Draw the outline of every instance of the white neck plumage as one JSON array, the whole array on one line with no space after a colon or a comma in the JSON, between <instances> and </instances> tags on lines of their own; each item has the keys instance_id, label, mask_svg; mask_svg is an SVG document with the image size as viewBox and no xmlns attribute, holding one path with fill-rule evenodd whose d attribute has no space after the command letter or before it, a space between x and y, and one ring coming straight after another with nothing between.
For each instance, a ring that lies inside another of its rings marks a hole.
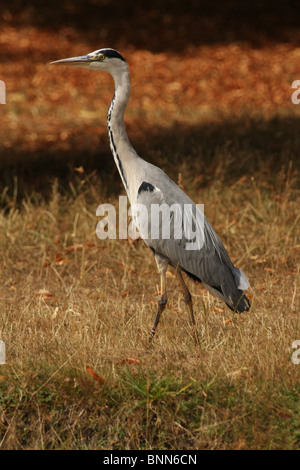
<instances>
[{"instance_id":1,"label":"white neck plumage","mask_svg":"<svg viewBox=\"0 0 300 470\"><path fill-rule=\"evenodd\" d=\"M116 164L126 191L128 192L128 174L133 161L136 160L137 156L128 138L125 128L123 117L130 93L130 77L127 63L126 65L126 69L118 74L112 74L115 84L115 93L108 110L107 121L108 132L111 150Z\"/></svg>"}]
</instances>

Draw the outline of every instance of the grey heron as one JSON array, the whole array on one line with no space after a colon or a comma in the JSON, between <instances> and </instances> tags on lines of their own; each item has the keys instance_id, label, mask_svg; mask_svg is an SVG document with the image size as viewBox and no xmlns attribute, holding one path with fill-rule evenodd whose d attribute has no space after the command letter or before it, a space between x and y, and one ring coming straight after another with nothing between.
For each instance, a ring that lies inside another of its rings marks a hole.
<instances>
[{"instance_id":1,"label":"grey heron","mask_svg":"<svg viewBox=\"0 0 300 470\"><path fill-rule=\"evenodd\" d=\"M58 60L50 63L58 65L68 65L107 72L113 77L115 86L114 95L108 110L107 121L108 133L111 151L130 202L131 206L142 204L150 211L152 206L164 204L171 208L174 204L182 208L188 206L192 209L189 216L197 226L197 219L195 215L196 205L161 169L146 161L137 154L130 142L125 127L123 117L130 93L130 76L128 63L117 50L109 48L103 48L82 56ZM191 296L181 272L184 272L193 279L202 282L204 288L215 296L224 301L231 310L239 313L250 310L250 303L244 291L249 287L248 279L241 269L236 268L231 261L221 241L207 219L203 216L203 224L200 230L200 242L195 249L187 249L188 239L184 232L182 237L175 237L174 233L176 222L175 218L170 217L170 222L173 226L169 238L159 237L144 236L144 241L154 254L161 280L161 291L156 314L153 325L150 331L150 339L154 336L161 314L167 305L166 272L169 265L174 267L183 292L189 315L195 341L198 345L198 340ZM136 221L142 225L142 220L137 217Z\"/></svg>"}]
</instances>

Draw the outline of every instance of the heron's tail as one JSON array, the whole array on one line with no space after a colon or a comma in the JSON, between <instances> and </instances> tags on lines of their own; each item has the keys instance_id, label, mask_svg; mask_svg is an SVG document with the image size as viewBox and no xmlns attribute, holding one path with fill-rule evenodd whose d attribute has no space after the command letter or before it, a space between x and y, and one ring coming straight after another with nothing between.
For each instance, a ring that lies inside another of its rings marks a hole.
<instances>
[{"instance_id":1,"label":"heron's tail","mask_svg":"<svg viewBox=\"0 0 300 470\"><path fill-rule=\"evenodd\" d=\"M186 270L185 273L195 281L202 282L204 288L208 290L212 294L225 302L230 309L235 312L241 313L250 309L251 305L249 300L243 291L249 288L249 282L242 270L232 266L223 265L226 275L223 276L223 282L219 285L209 285L197 276Z\"/></svg>"},{"instance_id":2,"label":"heron's tail","mask_svg":"<svg viewBox=\"0 0 300 470\"><path fill-rule=\"evenodd\" d=\"M246 295L243 291L239 290L238 289L238 294L233 296L229 294L229 303L227 299L225 301L227 305L231 310L236 312L241 313L245 311L249 311L251 306L250 302Z\"/></svg>"},{"instance_id":3,"label":"heron's tail","mask_svg":"<svg viewBox=\"0 0 300 470\"><path fill-rule=\"evenodd\" d=\"M203 282L204 287L215 296L224 301L231 310L235 312L241 313L245 311L249 311L251 306L250 302L245 293L241 290L237 288L234 282L230 283L227 282L222 284L221 287L215 287L217 286L212 287Z\"/></svg>"},{"instance_id":4,"label":"heron's tail","mask_svg":"<svg viewBox=\"0 0 300 470\"><path fill-rule=\"evenodd\" d=\"M225 298L224 299L229 308L232 310L240 313L245 311L249 311L251 305L249 300L246 295L243 291L249 288L249 282L246 276L242 270L232 266L230 270L233 275L233 278L227 277L227 282L222 284L221 289L223 294Z\"/></svg>"}]
</instances>

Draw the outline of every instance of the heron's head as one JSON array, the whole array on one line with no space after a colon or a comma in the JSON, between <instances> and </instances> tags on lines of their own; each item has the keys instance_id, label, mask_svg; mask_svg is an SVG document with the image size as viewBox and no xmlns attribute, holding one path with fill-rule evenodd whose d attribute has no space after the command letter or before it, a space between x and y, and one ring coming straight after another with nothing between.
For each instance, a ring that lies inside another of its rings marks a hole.
<instances>
[{"instance_id":1,"label":"heron's head","mask_svg":"<svg viewBox=\"0 0 300 470\"><path fill-rule=\"evenodd\" d=\"M114 76L115 74L120 73L128 70L128 66L125 60L118 51L108 48L103 48L90 53L86 55L57 60L58 61L51 62L51 64L60 65L68 65L107 72Z\"/></svg>"}]
</instances>

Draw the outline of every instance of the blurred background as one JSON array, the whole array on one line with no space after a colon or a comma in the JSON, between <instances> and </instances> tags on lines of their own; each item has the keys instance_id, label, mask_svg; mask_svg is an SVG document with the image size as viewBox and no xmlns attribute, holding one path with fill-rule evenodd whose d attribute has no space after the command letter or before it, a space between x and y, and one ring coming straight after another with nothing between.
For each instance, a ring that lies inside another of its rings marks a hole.
<instances>
[{"instance_id":1,"label":"blurred background","mask_svg":"<svg viewBox=\"0 0 300 470\"><path fill-rule=\"evenodd\" d=\"M182 1L174 0L142 2L128 0L42 1L1 1L0 14L0 42L1 50L0 79L6 83L6 105L1 105L0 152L0 183L9 195L18 178L18 195L37 191L47 194L56 176L64 184L78 174L75 169L82 168L86 173L93 172L112 192L120 192L121 184L110 151L106 134L106 114L113 92L112 79L108 76L79 69L57 68L48 65L51 60L87 53L102 47L117 48L129 62L132 78L132 92L125 118L132 143L143 157L164 168L173 177L177 177L178 170L200 188L216 178L232 181L245 175L264 174L267 180L290 164L295 171L299 163L299 107L291 102L292 82L300 78L300 40L299 7L297 1L276 2L269 0L261 2L231 0L210 2L191 0ZM227 163L220 166L225 157ZM199 177L195 179L195 167Z\"/></svg>"}]
</instances>

